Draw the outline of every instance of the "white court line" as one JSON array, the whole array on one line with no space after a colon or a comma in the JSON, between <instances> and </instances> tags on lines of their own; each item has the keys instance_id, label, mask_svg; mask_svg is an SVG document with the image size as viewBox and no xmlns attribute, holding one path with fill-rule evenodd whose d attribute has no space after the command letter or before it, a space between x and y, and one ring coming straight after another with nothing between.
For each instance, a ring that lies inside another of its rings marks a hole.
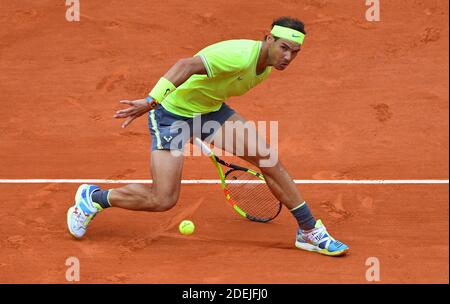
<instances>
[{"instance_id":1,"label":"white court line","mask_svg":"<svg viewBox=\"0 0 450 304\"><path fill-rule=\"evenodd\" d=\"M78 184L130 184L134 183L143 184L149 184L153 183L153 180L146 180L142 179L136 180L125 180L103 179L0 179L0 184L34 184L55 183ZM297 184L449 184L449 180L433 179L431 180L293 180ZM198 179L200 180L182 180L181 184L220 184L221 180ZM264 183L261 181L249 180L251 181L245 181L245 183ZM243 181L228 181L231 183L244 183Z\"/></svg>"}]
</instances>

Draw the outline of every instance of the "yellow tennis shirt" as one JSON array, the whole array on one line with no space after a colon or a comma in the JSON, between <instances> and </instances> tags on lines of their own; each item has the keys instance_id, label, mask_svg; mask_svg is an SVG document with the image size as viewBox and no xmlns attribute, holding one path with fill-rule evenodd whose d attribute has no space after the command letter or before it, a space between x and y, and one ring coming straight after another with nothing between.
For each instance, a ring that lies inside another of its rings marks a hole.
<instances>
[{"instance_id":1,"label":"yellow tennis shirt","mask_svg":"<svg viewBox=\"0 0 450 304\"><path fill-rule=\"evenodd\" d=\"M262 41L246 40L228 40L211 45L198 52L195 56L200 56L204 64L207 71L207 75L193 75L163 100L162 105L168 111L181 116L188 117L192 117L196 114L203 114L218 111L225 100L232 96L240 96L267 78L271 71L271 67L267 67L263 73L259 75L256 74L256 68L258 59L262 44Z\"/></svg>"}]
</instances>

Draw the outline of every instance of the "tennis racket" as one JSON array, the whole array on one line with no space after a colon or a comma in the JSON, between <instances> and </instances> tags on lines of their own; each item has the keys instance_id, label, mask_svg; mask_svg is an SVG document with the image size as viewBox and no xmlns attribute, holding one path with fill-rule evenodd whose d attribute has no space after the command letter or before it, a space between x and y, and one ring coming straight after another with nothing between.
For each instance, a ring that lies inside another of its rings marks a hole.
<instances>
[{"instance_id":1,"label":"tennis racket","mask_svg":"<svg viewBox=\"0 0 450 304\"><path fill-rule=\"evenodd\" d=\"M202 150L213 162L219 174L221 182L221 187L223 190L227 201L238 214L252 221L259 222L268 222L277 217L281 210L282 206L278 199L274 196L265 182L263 174L250 169L226 162L215 155L212 150L197 137L195 140ZM222 166L228 168L225 174Z\"/></svg>"}]
</instances>

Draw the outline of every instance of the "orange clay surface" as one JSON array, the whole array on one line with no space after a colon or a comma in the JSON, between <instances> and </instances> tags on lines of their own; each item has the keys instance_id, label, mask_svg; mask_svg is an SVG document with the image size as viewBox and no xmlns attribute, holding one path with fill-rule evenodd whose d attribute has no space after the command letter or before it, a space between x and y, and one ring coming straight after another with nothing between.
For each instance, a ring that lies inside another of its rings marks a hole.
<instances>
[{"instance_id":1,"label":"orange clay surface","mask_svg":"<svg viewBox=\"0 0 450 304\"><path fill-rule=\"evenodd\" d=\"M118 100L143 98L166 70L180 58L191 56L204 47L218 41L237 38L262 39L274 18L283 15L292 15L305 21L308 34L302 52L285 72L274 71L268 80L244 96L229 100L229 104L249 120L279 121L279 156L294 179L448 179L448 0L382 1L381 22L366 22L364 1L345 0L225 1L81 1L81 21L69 23L65 18L65 1L40 0L0 1L0 179L149 179L149 138L146 118L141 118L124 130L112 116L120 107ZM66 257L77 256L81 264L80 283L366 283L366 258L377 257L380 263L382 283L449 283L448 185L299 185L317 218L321 218L334 236L351 245L351 254L341 258L331 258L298 250L294 246L296 223L287 210L269 224L252 223L236 214L226 203L218 185L183 185L179 205L166 213L149 213L110 209L96 217L83 241L75 241L66 230L66 210L73 202L77 184L0 184L0 283L65 283ZM217 179L216 173L206 157L187 157L184 168L183 179ZM177 225L182 219L192 219L196 225L196 232L188 237L178 234Z\"/></svg>"}]
</instances>

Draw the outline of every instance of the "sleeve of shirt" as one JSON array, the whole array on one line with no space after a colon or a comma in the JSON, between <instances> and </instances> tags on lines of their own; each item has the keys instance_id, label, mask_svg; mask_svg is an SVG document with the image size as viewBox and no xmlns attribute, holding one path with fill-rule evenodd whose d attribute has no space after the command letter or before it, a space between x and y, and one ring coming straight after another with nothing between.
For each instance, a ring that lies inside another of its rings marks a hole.
<instances>
[{"instance_id":1,"label":"sleeve of shirt","mask_svg":"<svg viewBox=\"0 0 450 304\"><path fill-rule=\"evenodd\" d=\"M246 57L243 53L238 50L231 48L227 46L216 46L218 47L208 48L200 52L199 54L205 66L209 78L215 77L232 75L238 73L245 68L248 61Z\"/></svg>"}]
</instances>

